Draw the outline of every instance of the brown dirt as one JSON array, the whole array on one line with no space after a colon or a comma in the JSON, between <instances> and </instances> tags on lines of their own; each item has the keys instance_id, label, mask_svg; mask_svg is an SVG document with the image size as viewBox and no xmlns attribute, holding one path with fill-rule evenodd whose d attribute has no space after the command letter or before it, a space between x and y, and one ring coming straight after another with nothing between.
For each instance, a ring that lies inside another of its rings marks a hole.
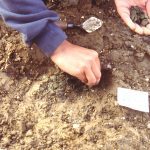
<instances>
[{"instance_id":1,"label":"brown dirt","mask_svg":"<svg viewBox=\"0 0 150 150\"><path fill-rule=\"evenodd\" d=\"M144 12L143 11L140 7L136 6L132 6L130 9L130 16L133 22L134 22L142 26L147 26L149 23L149 19L148 15Z\"/></svg>"},{"instance_id":2,"label":"brown dirt","mask_svg":"<svg viewBox=\"0 0 150 150\"><path fill-rule=\"evenodd\" d=\"M113 63L113 72L103 71L103 78L101 82L98 86L92 88L88 88L77 80L63 73L50 62L49 59L44 57L37 48L29 48L24 45L18 32L14 31L7 27L1 22L0 25L0 70L0 149L18 150L23 149L28 150L32 149L47 150L101 150L118 149L120 150L133 149L147 150L150 146L149 137L150 139L150 127L149 114L135 111L118 106L116 102L116 93L117 87L125 87L150 92L150 38L145 36L140 36L130 31L124 24L118 16L112 0L110 1L103 1L94 6L88 3L81 3L77 6L70 6L64 7L60 3L56 10L61 14L62 19L79 23L85 19L93 15L103 20L104 24L102 28L95 32L88 34L76 29L67 31L70 41L76 44L97 50L103 60L107 59Z\"/></svg>"}]
</instances>

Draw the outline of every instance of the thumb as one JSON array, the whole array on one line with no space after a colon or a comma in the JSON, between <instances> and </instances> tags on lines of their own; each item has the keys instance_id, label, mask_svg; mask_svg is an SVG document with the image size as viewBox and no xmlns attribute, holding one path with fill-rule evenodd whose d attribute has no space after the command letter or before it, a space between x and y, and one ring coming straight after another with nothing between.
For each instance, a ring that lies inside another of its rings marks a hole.
<instances>
[{"instance_id":1,"label":"thumb","mask_svg":"<svg viewBox=\"0 0 150 150\"><path fill-rule=\"evenodd\" d=\"M126 13L124 13L120 14L120 15L126 24L127 24L130 29L135 30L136 27L132 20L131 21L130 15Z\"/></svg>"}]
</instances>

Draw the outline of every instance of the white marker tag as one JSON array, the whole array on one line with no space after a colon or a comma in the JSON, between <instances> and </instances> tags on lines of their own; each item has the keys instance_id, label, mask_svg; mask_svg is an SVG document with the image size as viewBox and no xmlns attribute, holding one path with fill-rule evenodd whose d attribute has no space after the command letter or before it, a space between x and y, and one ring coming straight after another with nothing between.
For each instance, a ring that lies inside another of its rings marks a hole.
<instances>
[{"instance_id":1,"label":"white marker tag","mask_svg":"<svg viewBox=\"0 0 150 150\"><path fill-rule=\"evenodd\" d=\"M118 104L122 106L123 106L136 110L144 112L149 112L149 99L148 92L146 92L138 91L124 88L120 88L120 86L117 91L117 96Z\"/></svg>"}]
</instances>

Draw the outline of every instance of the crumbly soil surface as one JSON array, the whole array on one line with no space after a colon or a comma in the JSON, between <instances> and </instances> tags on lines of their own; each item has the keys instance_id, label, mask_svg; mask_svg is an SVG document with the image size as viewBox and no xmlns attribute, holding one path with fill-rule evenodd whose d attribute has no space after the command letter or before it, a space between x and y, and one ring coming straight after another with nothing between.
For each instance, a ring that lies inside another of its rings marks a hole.
<instances>
[{"instance_id":1,"label":"crumbly soil surface","mask_svg":"<svg viewBox=\"0 0 150 150\"><path fill-rule=\"evenodd\" d=\"M60 13L62 20L73 21L79 23L83 22L87 18L91 16L95 16L103 20L104 24L100 29L90 34L88 34L80 30L75 29L66 31L70 41L74 43L88 48L95 49L99 54L102 62L109 61L112 63L113 67L112 71L103 71L102 81L97 87L89 88L76 79L62 72L47 58L35 47L31 48L27 47L22 41L19 33L5 26L4 23L0 22L0 112L0 149L9 150L73 150L136 150L148 150L150 146L150 121L149 114L136 111L118 106L116 94L118 87L123 87L150 92L150 36L141 36L134 33L125 25L117 14L113 0L101 1L103 2L96 1L94 6L86 1L81 0L77 6L65 6L60 4L55 8Z\"/></svg>"},{"instance_id":2,"label":"crumbly soil surface","mask_svg":"<svg viewBox=\"0 0 150 150\"><path fill-rule=\"evenodd\" d=\"M140 7L136 6L132 6L130 9L130 16L132 21L140 25L141 26L147 26L149 23L149 19L148 15L144 12L143 11Z\"/></svg>"}]
</instances>

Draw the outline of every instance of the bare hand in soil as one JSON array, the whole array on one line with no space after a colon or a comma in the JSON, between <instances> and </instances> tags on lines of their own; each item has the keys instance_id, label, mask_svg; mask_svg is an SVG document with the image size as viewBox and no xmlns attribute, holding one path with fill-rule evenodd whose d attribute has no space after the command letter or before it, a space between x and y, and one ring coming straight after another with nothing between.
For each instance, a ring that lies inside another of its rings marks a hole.
<instances>
[{"instance_id":1,"label":"bare hand in soil","mask_svg":"<svg viewBox=\"0 0 150 150\"><path fill-rule=\"evenodd\" d=\"M127 25L134 31L140 34L149 35L150 35L150 20L149 23L145 26L147 27L137 24L139 23L134 23L130 17L130 9L132 6L136 6L140 7L143 11L144 12L148 15L149 18L150 16L150 0L115 0L115 1L117 8L118 12Z\"/></svg>"},{"instance_id":2,"label":"bare hand in soil","mask_svg":"<svg viewBox=\"0 0 150 150\"><path fill-rule=\"evenodd\" d=\"M56 50L51 57L52 61L56 64L65 72L71 75L76 77L89 86L91 86L95 85L99 83L101 77L101 73L100 62L98 57L98 53L96 51L87 49L82 47L78 46L72 44L67 41L64 41Z\"/></svg>"}]
</instances>

